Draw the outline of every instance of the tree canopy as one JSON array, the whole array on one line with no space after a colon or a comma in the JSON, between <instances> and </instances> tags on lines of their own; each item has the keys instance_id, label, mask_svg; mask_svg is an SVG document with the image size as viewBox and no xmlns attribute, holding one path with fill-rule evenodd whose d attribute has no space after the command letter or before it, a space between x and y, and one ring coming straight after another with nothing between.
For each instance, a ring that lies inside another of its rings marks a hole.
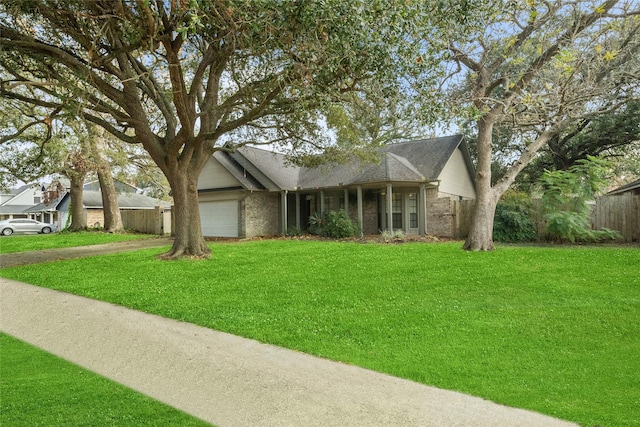
<instances>
[{"instance_id":1,"label":"tree canopy","mask_svg":"<svg viewBox=\"0 0 640 427\"><path fill-rule=\"evenodd\" d=\"M474 121L477 137L477 199L470 234L464 247L475 250L492 250L491 235L496 203L522 170L537 156L538 151L557 138L561 138L584 122L617 110L638 98L640 94L640 6L636 1L608 0L596 5L593 1L554 0L550 1L531 0L506 3L500 11L482 10L473 17L474 35L463 39L451 34L446 41L451 57L450 99L452 108L461 119ZM492 164L500 153L492 145L499 133L511 146L522 147L520 152L513 151L501 178L492 183Z\"/></svg>"},{"instance_id":2,"label":"tree canopy","mask_svg":"<svg viewBox=\"0 0 640 427\"><path fill-rule=\"evenodd\" d=\"M340 126L350 149L349 139L374 145L394 134L389 129L399 125L361 113L387 110L385 116L397 115L421 96L423 118L438 114L441 89L453 114L463 120L473 119L477 133L477 203L467 249L492 249L491 232L496 202L543 147L601 115L614 112L638 98L640 91L640 6L632 0L606 0L596 6L591 0L457 1L332 0L318 1L188 0L28 0L0 5L0 91L3 101L39 108L39 116L23 116L1 138L12 137L24 129L37 130L62 114L95 123L124 142L143 146L168 180L175 203L176 239L167 257L209 255L201 232L196 185L201 170L216 150L232 151L245 144L274 144L303 157L337 147L323 124L328 111L334 123L359 117L376 126ZM522 150L509 161L502 177L491 184L492 141L497 129ZM437 70L450 74L442 81Z\"/></svg>"},{"instance_id":3,"label":"tree canopy","mask_svg":"<svg viewBox=\"0 0 640 427\"><path fill-rule=\"evenodd\" d=\"M199 174L214 150L233 150L244 144L275 143L300 152L314 152L332 143L323 132L318 114L347 93L365 90L365 84L375 80L377 88L398 84L397 74L406 59L418 56L406 53L425 44L413 45L407 34L428 8L426 3L391 1L302 1L296 2L237 0L196 1L160 0L131 1L93 0L30 0L0 5L0 93L3 98L46 108L50 115L61 110L98 125L124 142L142 145L170 182L176 210L176 239L168 257L185 255L206 256L208 251L201 234L196 185ZM430 64L426 56L417 63Z\"/></svg>"}]
</instances>

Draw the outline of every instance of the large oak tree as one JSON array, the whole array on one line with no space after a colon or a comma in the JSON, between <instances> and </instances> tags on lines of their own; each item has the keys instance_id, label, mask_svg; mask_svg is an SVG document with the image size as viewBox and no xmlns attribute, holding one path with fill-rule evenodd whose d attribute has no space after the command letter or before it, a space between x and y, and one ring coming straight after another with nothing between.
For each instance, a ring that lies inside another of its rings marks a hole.
<instances>
[{"instance_id":1,"label":"large oak tree","mask_svg":"<svg viewBox=\"0 0 640 427\"><path fill-rule=\"evenodd\" d=\"M538 151L579 125L600 115L610 113L637 99L640 93L640 5L636 1L608 0L596 5L593 1L551 0L529 0L506 3L500 12L479 10L470 25L476 25L475 36L462 39L451 33L447 46L451 53L452 75L458 78L451 83L453 105L465 108L475 123L477 135L477 198L470 232L464 247L471 250L493 250L492 231L496 204L518 175L537 155ZM508 137L524 149L512 157L502 176L492 184L491 165L496 156L492 142L500 129L509 129Z\"/></svg>"},{"instance_id":2,"label":"large oak tree","mask_svg":"<svg viewBox=\"0 0 640 427\"><path fill-rule=\"evenodd\" d=\"M396 79L392 71L407 45L412 2L355 0L297 1L211 0L28 0L0 5L0 70L3 74L0 92L4 98L29 103L54 111L59 109L100 126L125 142L142 145L170 182L175 208L175 242L165 257L208 256L209 250L202 237L197 196L197 181L202 168L215 150L233 150L244 144L275 142L291 149L322 149L327 142L316 113L349 92L356 92L375 77L376 85ZM27 96L13 88L29 84L35 95Z\"/></svg>"}]
</instances>

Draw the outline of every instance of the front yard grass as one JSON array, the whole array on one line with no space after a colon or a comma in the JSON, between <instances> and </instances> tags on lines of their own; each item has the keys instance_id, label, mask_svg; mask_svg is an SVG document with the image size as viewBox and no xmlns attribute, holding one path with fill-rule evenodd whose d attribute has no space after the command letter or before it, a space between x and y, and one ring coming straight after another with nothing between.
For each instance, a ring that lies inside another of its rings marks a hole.
<instances>
[{"instance_id":1,"label":"front yard grass","mask_svg":"<svg viewBox=\"0 0 640 427\"><path fill-rule=\"evenodd\" d=\"M493 253L462 252L459 243L394 245L276 240L212 245L213 259L205 261L159 261L154 258L163 249L155 249L0 270L0 275L109 302L399 376L430 385L469 393L511 406L530 409L589 426L640 426L640 250L626 247L531 247L501 246Z\"/></svg>"},{"instance_id":2,"label":"front yard grass","mask_svg":"<svg viewBox=\"0 0 640 427\"><path fill-rule=\"evenodd\" d=\"M0 236L0 254L59 248L63 248L81 246L103 244L145 238L156 237L151 235L127 233L107 233L95 231L77 232L69 232L63 231L63 232L47 234L47 235L32 234L5 236Z\"/></svg>"},{"instance_id":3,"label":"front yard grass","mask_svg":"<svg viewBox=\"0 0 640 427\"><path fill-rule=\"evenodd\" d=\"M204 426L208 424L125 387L83 369L5 334L0 334L0 419L0 426L126 426L161 425Z\"/></svg>"}]
</instances>

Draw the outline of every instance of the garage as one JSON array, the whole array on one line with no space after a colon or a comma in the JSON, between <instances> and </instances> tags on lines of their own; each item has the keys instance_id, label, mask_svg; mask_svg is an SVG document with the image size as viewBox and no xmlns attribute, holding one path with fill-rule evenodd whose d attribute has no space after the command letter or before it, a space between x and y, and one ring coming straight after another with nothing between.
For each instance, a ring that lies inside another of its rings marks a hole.
<instances>
[{"instance_id":1,"label":"garage","mask_svg":"<svg viewBox=\"0 0 640 427\"><path fill-rule=\"evenodd\" d=\"M238 200L223 200L221 201L200 202L199 206L200 212L203 235L207 237L238 237Z\"/></svg>"}]
</instances>

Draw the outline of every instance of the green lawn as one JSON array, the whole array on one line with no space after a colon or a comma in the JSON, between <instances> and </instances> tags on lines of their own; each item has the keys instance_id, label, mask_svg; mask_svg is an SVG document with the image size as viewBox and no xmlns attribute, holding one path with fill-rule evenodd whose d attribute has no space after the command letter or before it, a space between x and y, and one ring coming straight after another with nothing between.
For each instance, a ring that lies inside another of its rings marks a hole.
<instances>
[{"instance_id":1,"label":"green lawn","mask_svg":"<svg viewBox=\"0 0 640 427\"><path fill-rule=\"evenodd\" d=\"M145 238L157 237L143 234L139 234L119 233L115 234L92 231L86 232L63 232L44 235L33 234L23 235L0 236L0 253L10 253L57 248L61 248L109 243Z\"/></svg>"},{"instance_id":2,"label":"green lawn","mask_svg":"<svg viewBox=\"0 0 640 427\"><path fill-rule=\"evenodd\" d=\"M531 409L589 426L640 426L640 249L625 247L531 247L501 246L493 253L473 253L460 250L460 243L391 245L280 240L212 245L213 257L207 261L159 261L154 257L164 249L157 249L0 270L2 276L99 299L368 368L444 388L462 391L508 405Z\"/></svg>"},{"instance_id":3,"label":"green lawn","mask_svg":"<svg viewBox=\"0 0 640 427\"><path fill-rule=\"evenodd\" d=\"M184 426L204 426L208 424L125 387L115 383L27 344L7 335L0 334L0 426L130 426L134 425L163 426L175 425Z\"/></svg>"}]
</instances>

